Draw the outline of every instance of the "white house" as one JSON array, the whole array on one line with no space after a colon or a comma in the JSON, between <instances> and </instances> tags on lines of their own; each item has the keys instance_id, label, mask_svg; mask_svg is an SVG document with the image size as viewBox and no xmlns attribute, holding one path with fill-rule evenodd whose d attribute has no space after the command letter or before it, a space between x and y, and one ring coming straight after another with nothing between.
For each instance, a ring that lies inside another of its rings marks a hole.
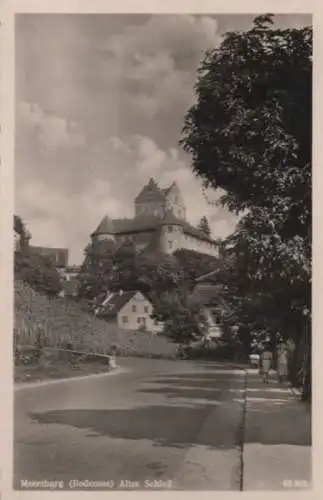
<instances>
[{"instance_id":1,"label":"white house","mask_svg":"<svg viewBox=\"0 0 323 500\"><path fill-rule=\"evenodd\" d=\"M163 328L163 324L152 319L151 316L153 312L153 306L149 299L144 294L139 291L122 291L115 293L110 293L108 292L105 299L100 306L96 309L95 314L99 317L106 319L111 322L115 322L120 329L133 331L136 330L143 330L155 333L161 332Z\"/></svg>"}]
</instances>

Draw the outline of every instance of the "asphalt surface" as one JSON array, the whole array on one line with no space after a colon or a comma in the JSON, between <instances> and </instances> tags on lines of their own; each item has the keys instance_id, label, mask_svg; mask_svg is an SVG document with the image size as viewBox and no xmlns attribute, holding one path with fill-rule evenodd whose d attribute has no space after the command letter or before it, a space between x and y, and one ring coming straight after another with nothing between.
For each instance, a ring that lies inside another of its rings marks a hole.
<instances>
[{"instance_id":1,"label":"asphalt surface","mask_svg":"<svg viewBox=\"0 0 323 500\"><path fill-rule=\"evenodd\" d=\"M59 486L67 489L81 487L103 489L158 489L239 490L241 465L241 426L243 411L243 391L245 375L243 370L235 370L218 363L152 360L121 360L124 371L118 374L27 388L15 391L14 484L15 489L35 487L39 489L42 484L31 485L25 481L64 481ZM83 481L98 481L107 483L94 485ZM84 482L71 484L73 480Z\"/></svg>"},{"instance_id":2,"label":"asphalt surface","mask_svg":"<svg viewBox=\"0 0 323 500\"><path fill-rule=\"evenodd\" d=\"M263 384L255 371L246 375L245 370L214 362L146 360L124 359L121 363L123 370L119 373L29 387L15 391L14 481L15 489L50 488L100 490L118 489L125 490L154 490L159 489L198 490L283 489L288 485L304 488L311 480L311 444L310 417L299 402L295 401L287 387L280 387L273 378L268 386ZM28 483L27 481L57 481L57 483Z\"/></svg>"}]
</instances>

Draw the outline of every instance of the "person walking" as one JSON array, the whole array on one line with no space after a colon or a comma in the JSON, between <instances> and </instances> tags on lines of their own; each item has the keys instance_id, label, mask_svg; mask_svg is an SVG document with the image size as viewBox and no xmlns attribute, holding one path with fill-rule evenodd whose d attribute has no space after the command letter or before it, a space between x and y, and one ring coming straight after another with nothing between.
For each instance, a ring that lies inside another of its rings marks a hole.
<instances>
[{"instance_id":1,"label":"person walking","mask_svg":"<svg viewBox=\"0 0 323 500\"><path fill-rule=\"evenodd\" d=\"M261 356L261 370L263 382L268 384L269 380L269 373L272 366L272 358L273 360L272 354L269 343L267 341L264 346Z\"/></svg>"},{"instance_id":2,"label":"person walking","mask_svg":"<svg viewBox=\"0 0 323 500\"><path fill-rule=\"evenodd\" d=\"M277 371L278 381L280 384L282 383L286 380L288 372L288 354L287 347L282 341L279 345L277 352Z\"/></svg>"}]
</instances>

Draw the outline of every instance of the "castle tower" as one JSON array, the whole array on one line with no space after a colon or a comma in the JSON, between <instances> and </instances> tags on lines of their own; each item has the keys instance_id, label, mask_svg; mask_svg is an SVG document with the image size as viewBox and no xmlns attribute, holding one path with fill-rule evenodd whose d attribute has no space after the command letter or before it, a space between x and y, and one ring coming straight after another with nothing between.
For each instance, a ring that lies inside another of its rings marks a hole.
<instances>
[{"instance_id":1,"label":"castle tower","mask_svg":"<svg viewBox=\"0 0 323 500\"><path fill-rule=\"evenodd\" d=\"M160 227L159 231L160 239L160 251L167 253L172 253L178 249L182 247L182 240L184 236L183 231L182 221L175 216L173 210L169 209L166 213L164 217L161 221L159 225Z\"/></svg>"},{"instance_id":2,"label":"castle tower","mask_svg":"<svg viewBox=\"0 0 323 500\"><path fill-rule=\"evenodd\" d=\"M163 216L164 196L163 191L159 187L156 182L152 177L146 186L142 190L139 194L135 199L135 217L144 216L152 216L161 217Z\"/></svg>"},{"instance_id":3,"label":"castle tower","mask_svg":"<svg viewBox=\"0 0 323 500\"><path fill-rule=\"evenodd\" d=\"M106 215L102 220L97 228L91 235L92 242L97 241L104 241L102 240L115 242L115 230L112 219Z\"/></svg>"},{"instance_id":4,"label":"castle tower","mask_svg":"<svg viewBox=\"0 0 323 500\"><path fill-rule=\"evenodd\" d=\"M175 181L169 188L163 190L164 194L164 213L167 213L167 211L172 210L174 214L174 216L182 220L186 220L186 209L182 195L178 186Z\"/></svg>"}]
</instances>

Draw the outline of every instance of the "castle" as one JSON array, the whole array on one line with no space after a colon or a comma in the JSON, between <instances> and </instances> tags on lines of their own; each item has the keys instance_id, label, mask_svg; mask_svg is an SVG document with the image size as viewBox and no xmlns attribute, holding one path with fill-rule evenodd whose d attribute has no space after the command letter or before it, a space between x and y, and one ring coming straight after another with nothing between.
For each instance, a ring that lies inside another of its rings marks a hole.
<instances>
[{"instance_id":1,"label":"castle","mask_svg":"<svg viewBox=\"0 0 323 500\"><path fill-rule=\"evenodd\" d=\"M196 251L200 253L214 256L218 255L218 244L203 232L190 224L186 219L186 208L180 191L175 181L169 188L161 189L152 177L148 183L134 200L134 217L130 219L111 219L107 214L102 220L98 227L91 235L92 242L106 240L114 241L117 245L127 241L133 241L138 250L147 249L158 252L171 253L179 249L186 249Z\"/></svg>"}]
</instances>

